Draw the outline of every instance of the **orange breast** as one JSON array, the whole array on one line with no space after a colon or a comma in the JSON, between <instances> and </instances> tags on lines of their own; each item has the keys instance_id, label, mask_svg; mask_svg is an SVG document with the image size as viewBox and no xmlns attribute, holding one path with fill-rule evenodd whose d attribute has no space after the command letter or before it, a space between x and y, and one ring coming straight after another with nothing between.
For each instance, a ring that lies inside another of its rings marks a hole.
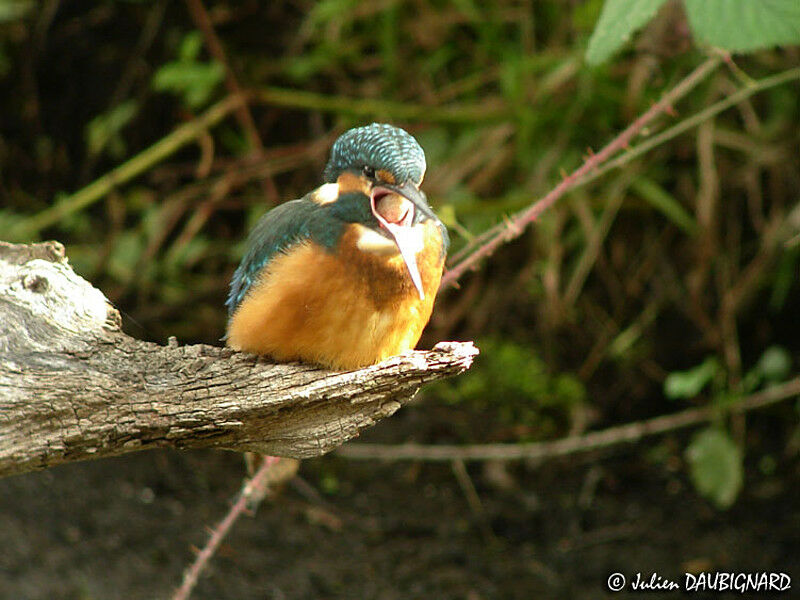
<instances>
[{"instance_id":1,"label":"orange breast","mask_svg":"<svg viewBox=\"0 0 800 600\"><path fill-rule=\"evenodd\" d=\"M320 364L335 369L353 369L369 365L414 348L430 316L442 273L441 236L435 224L426 223L426 245L417 257L426 300L420 300L400 255L387 257L369 254L356 249L357 229L352 225L343 235L337 253L331 253L312 242L306 242L274 258L267 266L231 318L228 328L228 345L236 349L269 356L280 361L298 360Z\"/></svg>"}]
</instances>

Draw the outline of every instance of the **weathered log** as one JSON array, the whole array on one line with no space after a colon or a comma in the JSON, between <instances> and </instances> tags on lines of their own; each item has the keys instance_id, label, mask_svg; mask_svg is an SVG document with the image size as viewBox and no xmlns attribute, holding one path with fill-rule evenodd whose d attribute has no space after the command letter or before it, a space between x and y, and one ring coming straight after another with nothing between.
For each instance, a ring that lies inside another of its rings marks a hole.
<instances>
[{"instance_id":1,"label":"weathered log","mask_svg":"<svg viewBox=\"0 0 800 600\"><path fill-rule=\"evenodd\" d=\"M173 338L167 346L136 340L121 332L119 315L100 291L74 273L59 242L17 246L0 242L0 476L41 469L62 463L115 455L156 447L229 449L298 458L317 456L336 447L408 402L423 383L460 373L469 367L478 350L470 343L441 343L430 351L413 351L361 370L339 373L304 364L275 364L258 357L208 345L179 346Z\"/></svg>"}]
</instances>

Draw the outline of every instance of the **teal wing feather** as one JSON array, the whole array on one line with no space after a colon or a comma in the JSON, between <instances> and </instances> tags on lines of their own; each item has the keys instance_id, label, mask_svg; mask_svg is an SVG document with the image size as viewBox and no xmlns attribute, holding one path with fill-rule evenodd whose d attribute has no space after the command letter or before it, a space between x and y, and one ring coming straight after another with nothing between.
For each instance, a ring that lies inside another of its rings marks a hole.
<instances>
[{"instance_id":1,"label":"teal wing feather","mask_svg":"<svg viewBox=\"0 0 800 600\"><path fill-rule=\"evenodd\" d=\"M312 234L312 225L315 221L314 216L320 207L307 197L282 204L266 213L252 230L247 241L247 252L233 275L226 305L231 316L244 298L260 272L278 253L285 252L298 243L310 238Z\"/></svg>"}]
</instances>

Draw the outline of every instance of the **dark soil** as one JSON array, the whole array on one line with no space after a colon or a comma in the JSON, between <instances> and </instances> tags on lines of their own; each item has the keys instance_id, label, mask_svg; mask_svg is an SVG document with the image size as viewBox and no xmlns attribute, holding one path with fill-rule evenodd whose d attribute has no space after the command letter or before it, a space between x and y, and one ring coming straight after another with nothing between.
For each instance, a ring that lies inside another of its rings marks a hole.
<instances>
[{"instance_id":1,"label":"dark soil","mask_svg":"<svg viewBox=\"0 0 800 600\"><path fill-rule=\"evenodd\" d=\"M480 464L468 467L485 509L485 521L473 513L448 464L362 463L331 457L307 461L301 467L302 479L325 493L317 498L300 484L291 484L253 517L240 520L202 578L193 598L218 599L465 599L596 598L606 596L605 581L616 570L631 578L637 572L681 579L684 570L729 571L784 571L792 576L794 589L800 584L800 511L797 460L779 458L777 470L769 476L749 465L745 490L732 509L720 513L695 494L678 459L686 437L675 437L618 449L611 454L576 457L540 465L508 465L505 478L489 474ZM0 597L18 599L147 599L168 597L193 557L192 548L205 543L207 526L222 518L242 479L244 465L238 455L222 452L179 453L163 451L68 466L0 481ZM381 425L373 438L409 418L406 413ZM643 458L663 448L671 458L656 463Z\"/></svg>"}]
</instances>

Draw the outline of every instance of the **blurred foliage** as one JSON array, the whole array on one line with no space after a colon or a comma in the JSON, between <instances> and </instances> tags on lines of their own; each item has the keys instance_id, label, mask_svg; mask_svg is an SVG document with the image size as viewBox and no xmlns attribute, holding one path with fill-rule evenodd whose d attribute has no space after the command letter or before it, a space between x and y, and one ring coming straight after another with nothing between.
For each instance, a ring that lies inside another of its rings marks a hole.
<instances>
[{"instance_id":1,"label":"blurred foliage","mask_svg":"<svg viewBox=\"0 0 800 600\"><path fill-rule=\"evenodd\" d=\"M482 338L475 341L483 356L476 364L468 377L458 378L451 382L431 386L430 393L448 403L462 405L484 416L490 415L498 425L513 428L519 438L527 440L551 438L569 431L572 425L572 417L585 407L586 393L583 383L572 374L564 373L551 374L545 362L528 347L503 339Z\"/></svg>"},{"instance_id":2,"label":"blurred foliage","mask_svg":"<svg viewBox=\"0 0 800 600\"><path fill-rule=\"evenodd\" d=\"M791 373L791 357L785 348L778 346L769 346L756 363L744 376L738 390L725 387L730 378L725 377L723 368L716 356L710 356L697 366L687 370L670 373L664 380L664 394L671 399L693 399L707 387L711 387L711 401L720 408L741 399L744 394L752 393L761 387L786 381ZM727 508L733 504L743 485L743 458L741 449L733 440L722 421L694 436L686 450L692 481L699 493L708 498L720 508Z\"/></svg>"},{"instance_id":3,"label":"blurred foliage","mask_svg":"<svg viewBox=\"0 0 800 600\"><path fill-rule=\"evenodd\" d=\"M694 436L686 451L686 456L689 463L691 478L697 490L721 508L727 508L733 504L743 485L743 472L741 451L725 431L711 427L704 430Z\"/></svg>"},{"instance_id":4,"label":"blurred foliage","mask_svg":"<svg viewBox=\"0 0 800 600\"><path fill-rule=\"evenodd\" d=\"M11 22L19 19L23 17L34 8L34 0L2 0L0 3L0 23L7 22Z\"/></svg>"},{"instance_id":5,"label":"blurred foliage","mask_svg":"<svg viewBox=\"0 0 800 600\"><path fill-rule=\"evenodd\" d=\"M224 69L222 65L216 62L205 63L197 60L203 43L202 37L199 31L192 31L185 35L180 46L178 60L162 65L155 73L152 80L153 90L172 92L182 97L186 106L192 109L197 109L207 104L212 93L224 76Z\"/></svg>"},{"instance_id":6,"label":"blurred foliage","mask_svg":"<svg viewBox=\"0 0 800 600\"><path fill-rule=\"evenodd\" d=\"M87 153L91 156L97 156L107 148L110 156L118 160L125 154L126 150L122 131L134 118L139 108L134 100L128 100L112 108L108 111L92 119L86 126L86 139Z\"/></svg>"},{"instance_id":7,"label":"blurred foliage","mask_svg":"<svg viewBox=\"0 0 800 600\"><path fill-rule=\"evenodd\" d=\"M713 396L719 396L726 393L725 383L730 380L725 376L724 369L716 356L709 356L701 364L684 371L676 371L668 374L664 381L664 395L672 399L691 399L697 396L707 386L711 384ZM780 346L770 346L764 352L756 363L742 378L740 387L742 393L751 393L758 390L761 386L784 382L788 379L792 372L791 357L788 351Z\"/></svg>"},{"instance_id":8,"label":"blurred foliage","mask_svg":"<svg viewBox=\"0 0 800 600\"><path fill-rule=\"evenodd\" d=\"M583 60L599 17L620 3L571 0L434 1L206 2L211 20L226 50L227 66L217 61L182 3L105 1L95 3L1 2L0 11L0 237L25 223L32 237L59 239L66 244L71 263L125 312L125 327L134 336L163 342L171 334L186 342L219 343L225 324L224 296L249 226L274 203L300 196L317 185L331 142L343 128L381 119L409 128L425 148L429 166L424 189L451 229L454 255L490 227L544 195L595 148L601 147L707 57L694 41L706 34L696 2L639 2L616 30L595 33L617 38L615 61L589 67ZM430 392L447 419L468 412L495 439L538 439L651 417L676 408L669 396L708 404L741 396L789 373L800 355L800 197L800 107L796 80L758 93L567 196L520 239L503 247L485 266L442 294L422 345L443 339L478 338L485 345L473 373ZM760 80L800 65L798 47L784 47L733 58L635 140L636 145ZM265 150L253 148L240 115L233 114L149 163L168 135L203 118L211 101L224 100L226 67L253 96L248 108ZM137 175L111 182L110 190L39 223L35 220L68 194L92 189L103 175L120 166ZM688 454L695 478L730 446L716 436ZM775 435L742 437L743 428L714 424L746 456ZM708 492L722 506L740 488L731 479L724 492ZM725 29L770 44L749 20L747 27ZM772 0L746 9L767 11L785 4ZM798 415L790 411L783 427L794 427Z\"/></svg>"},{"instance_id":9,"label":"blurred foliage","mask_svg":"<svg viewBox=\"0 0 800 600\"><path fill-rule=\"evenodd\" d=\"M704 362L697 366L684 371L677 371L669 374L664 381L664 394L668 397L674 399L681 399L692 398L698 395L720 372L720 366L716 356L710 356Z\"/></svg>"}]
</instances>

